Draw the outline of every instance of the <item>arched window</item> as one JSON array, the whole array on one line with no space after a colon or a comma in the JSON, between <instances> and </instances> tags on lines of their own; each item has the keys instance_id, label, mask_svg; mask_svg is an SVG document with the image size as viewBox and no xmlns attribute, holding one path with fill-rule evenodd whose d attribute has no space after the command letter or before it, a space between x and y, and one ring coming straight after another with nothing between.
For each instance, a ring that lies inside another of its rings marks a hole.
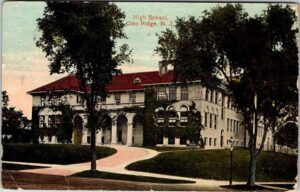
<instances>
[{"instance_id":1,"label":"arched window","mask_svg":"<svg viewBox=\"0 0 300 192\"><path fill-rule=\"evenodd\" d=\"M134 79L134 84L140 84L141 83L141 79L138 77Z\"/></svg>"},{"instance_id":2,"label":"arched window","mask_svg":"<svg viewBox=\"0 0 300 192\"><path fill-rule=\"evenodd\" d=\"M160 108L156 110L156 114L157 118L156 116L157 121L157 125L160 126L162 126L164 122L164 112L163 108Z\"/></svg>"},{"instance_id":3,"label":"arched window","mask_svg":"<svg viewBox=\"0 0 300 192\"><path fill-rule=\"evenodd\" d=\"M176 126L177 114L174 108L175 107L170 107L168 110L169 124L169 126Z\"/></svg>"},{"instance_id":4,"label":"arched window","mask_svg":"<svg viewBox=\"0 0 300 192\"><path fill-rule=\"evenodd\" d=\"M186 125L188 121L188 108L186 106L182 106L180 109L180 125L182 126L186 126Z\"/></svg>"}]
</instances>

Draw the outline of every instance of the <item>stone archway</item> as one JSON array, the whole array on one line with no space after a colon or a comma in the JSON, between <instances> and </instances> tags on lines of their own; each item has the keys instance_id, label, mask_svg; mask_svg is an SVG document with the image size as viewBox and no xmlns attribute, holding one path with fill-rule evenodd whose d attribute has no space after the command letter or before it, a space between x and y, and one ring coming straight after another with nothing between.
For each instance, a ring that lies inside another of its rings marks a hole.
<instances>
[{"instance_id":1,"label":"stone archway","mask_svg":"<svg viewBox=\"0 0 300 192\"><path fill-rule=\"evenodd\" d=\"M73 143L76 144L80 144L82 143L83 129L83 120L80 116L76 116L74 119L74 123L73 136Z\"/></svg>"},{"instance_id":2,"label":"stone archway","mask_svg":"<svg viewBox=\"0 0 300 192\"><path fill-rule=\"evenodd\" d=\"M102 140L97 142L99 143L106 144L108 143L111 143L111 135L112 131L111 133L112 127L112 120L110 116L107 115L103 117L103 121L101 126L101 130L99 131L102 131L101 136L101 138L98 138Z\"/></svg>"},{"instance_id":3,"label":"stone archway","mask_svg":"<svg viewBox=\"0 0 300 192\"><path fill-rule=\"evenodd\" d=\"M143 144L143 131L144 117L140 115L135 115L133 118L133 127L132 125L133 130L133 134L132 143L133 145L142 146Z\"/></svg>"},{"instance_id":4,"label":"stone archway","mask_svg":"<svg viewBox=\"0 0 300 192\"><path fill-rule=\"evenodd\" d=\"M126 144L127 142L127 133L128 121L125 115L119 115L117 119L117 143L119 143Z\"/></svg>"}]
</instances>

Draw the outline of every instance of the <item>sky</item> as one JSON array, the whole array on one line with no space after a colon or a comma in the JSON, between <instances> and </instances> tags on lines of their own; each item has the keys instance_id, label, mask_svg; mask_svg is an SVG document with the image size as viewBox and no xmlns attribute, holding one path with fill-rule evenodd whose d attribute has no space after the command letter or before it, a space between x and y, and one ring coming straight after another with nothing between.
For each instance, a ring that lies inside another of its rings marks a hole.
<instances>
[{"instance_id":1,"label":"sky","mask_svg":"<svg viewBox=\"0 0 300 192\"><path fill-rule=\"evenodd\" d=\"M48 83L67 75L68 74L58 75L57 74L51 75L49 73L48 62L40 48L36 47L35 42L40 36L37 26L36 19L42 17L43 11L45 6L45 2L24 2L18 1L12 2L6 1L3 6L2 45L2 89L7 91L9 96L9 105L23 111L24 115L31 119L32 97L27 92ZM200 16L205 9L208 10L218 5L214 3L141 3L120 2L116 5L125 13L126 17L125 21L127 24L124 31L129 39L118 41L118 45L125 43L133 50L132 55L132 62L125 64L120 67L124 73L133 72L150 71L158 69L159 56L153 51L157 45L157 38L156 34L159 34L167 28L171 28L177 17ZM265 4L243 4L246 11L252 16L260 13L268 6ZM156 22L157 26L153 26L148 22ZM164 22L160 22L159 18Z\"/></svg>"}]
</instances>

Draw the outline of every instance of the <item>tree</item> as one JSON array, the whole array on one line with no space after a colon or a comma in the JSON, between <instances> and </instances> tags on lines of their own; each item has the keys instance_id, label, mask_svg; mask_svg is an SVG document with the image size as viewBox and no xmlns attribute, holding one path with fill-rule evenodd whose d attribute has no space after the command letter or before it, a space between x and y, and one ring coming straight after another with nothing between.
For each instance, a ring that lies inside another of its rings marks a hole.
<instances>
[{"instance_id":1,"label":"tree","mask_svg":"<svg viewBox=\"0 0 300 192\"><path fill-rule=\"evenodd\" d=\"M284 7L278 5L270 6L261 16L249 17L240 4L228 4L224 7L218 6L209 11L204 11L203 16L199 19L192 17L185 19L179 18L176 22L176 31L167 30L162 33L158 40L159 47L155 50L161 55L163 59L162 63L166 65L170 64L174 66L174 70L178 77L185 81L196 79L200 79L205 86L213 86L222 83L231 93L235 103L244 116L244 125L250 136L249 143L249 148L250 156L249 167L248 186L255 186L255 181L256 159L262 149L267 133L270 127L271 122L276 125L278 116L281 115L278 111L282 107L295 100L297 72L297 55L296 36L297 30L294 26L296 19L294 11L288 6ZM264 132L260 149L256 149L258 127L262 125Z\"/></svg>"},{"instance_id":2,"label":"tree","mask_svg":"<svg viewBox=\"0 0 300 192\"><path fill-rule=\"evenodd\" d=\"M298 125L296 122L292 121L287 121L283 126L279 128L275 134L275 139L277 144L282 145L295 149L297 149L298 145Z\"/></svg>"},{"instance_id":3,"label":"tree","mask_svg":"<svg viewBox=\"0 0 300 192\"><path fill-rule=\"evenodd\" d=\"M117 66L129 60L129 56L130 52L127 45L122 45L118 53L116 46L116 39L127 38L123 32L125 14L114 4L107 2L48 2L42 18L37 19L38 27L42 34L40 38L36 43L37 47L41 47L49 61L50 74L57 73L75 73L80 82L80 91L84 92L83 97L85 102L87 117L87 126L91 132L91 171L96 171L95 132L101 118L95 108L101 97L107 97L106 85L110 83L113 75L121 72L117 68Z\"/></svg>"},{"instance_id":4,"label":"tree","mask_svg":"<svg viewBox=\"0 0 300 192\"><path fill-rule=\"evenodd\" d=\"M8 103L9 99L9 97L6 91L2 91L2 104L3 102L2 111L2 133L5 134L12 135L12 139L10 139L14 142L19 142L32 139L30 137L30 136L26 138L21 138L22 135L20 130L21 128L25 128L30 122L31 121L26 118L28 117L23 116L23 112L19 110L16 110L15 107L9 107Z\"/></svg>"}]
</instances>

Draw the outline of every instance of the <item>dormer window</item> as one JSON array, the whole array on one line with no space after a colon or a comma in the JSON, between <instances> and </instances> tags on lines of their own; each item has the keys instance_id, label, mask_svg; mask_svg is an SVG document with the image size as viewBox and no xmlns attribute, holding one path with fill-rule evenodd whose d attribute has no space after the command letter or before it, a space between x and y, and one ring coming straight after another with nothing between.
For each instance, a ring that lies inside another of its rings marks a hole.
<instances>
[{"instance_id":1,"label":"dormer window","mask_svg":"<svg viewBox=\"0 0 300 192\"><path fill-rule=\"evenodd\" d=\"M141 79L138 77L134 79L134 84L140 84L141 83Z\"/></svg>"}]
</instances>

